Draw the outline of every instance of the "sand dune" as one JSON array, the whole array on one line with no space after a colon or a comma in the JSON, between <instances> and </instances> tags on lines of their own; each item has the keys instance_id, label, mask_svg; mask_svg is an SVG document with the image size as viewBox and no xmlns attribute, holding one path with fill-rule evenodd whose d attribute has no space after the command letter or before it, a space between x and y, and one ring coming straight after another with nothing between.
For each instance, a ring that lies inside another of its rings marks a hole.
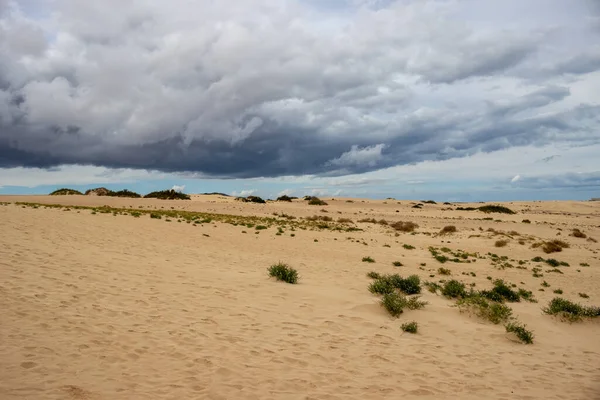
<instances>
[{"instance_id":1,"label":"sand dune","mask_svg":"<svg viewBox=\"0 0 600 400\"><path fill-rule=\"evenodd\" d=\"M410 201L329 200L326 207L307 206L306 202L250 204L219 196L193 196L192 201L169 201L78 196L0 196L0 223L0 399L483 399L600 399L600 322L596 319L571 324L541 312L559 287L564 297L586 305L600 305L600 244L567 235L575 227L600 241L600 202L517 202L505 205L519 212L511 215L449 210L449 205L427 205L415 210ZM502 327L459 311L452 300L425 290L421 298L429 303L423 310L406 311L397 319L390 317L368 290L367 272L418 274L422 280L439 281L438 264L427 249L431 245L485 254L491 252L518 260L549 256L530 246L533 242L558 238L567 241L571 247L551 256L571 264L562 273L545 273L542 278L533 277L531 269L494 268L488 258L469 264L445 263L454 277L481 289L491 286L488 276L514 283L533 292L538 303L522 302L510 304L516 317L535 333L535 344L524 345ZM91 209L29 207L13 204L23 202L77 206L196 211L243 216L273 217L273 212L302 217L319 215L356 220L363 218L412 221L419 224L418 234L399 233L379 224L359 223L360 232L285 228L280 236L275 225L264 230L214 221L198 224L108 213L92 213ZM269 279L266 268L281 260L300 272L299 285L291 285ZM522 246L515 235L504 248L493 247L498 237L486 232L488 228L533 238ZM400 331L401 323L414 320L420 325L416 336ZM458 233L437 237L436 233L448 224L457 226ZM375 263L361 262L366 255L375 259ZM404 266L397 268L391 264L398 259Z\"/></svg>"}]
</instances>

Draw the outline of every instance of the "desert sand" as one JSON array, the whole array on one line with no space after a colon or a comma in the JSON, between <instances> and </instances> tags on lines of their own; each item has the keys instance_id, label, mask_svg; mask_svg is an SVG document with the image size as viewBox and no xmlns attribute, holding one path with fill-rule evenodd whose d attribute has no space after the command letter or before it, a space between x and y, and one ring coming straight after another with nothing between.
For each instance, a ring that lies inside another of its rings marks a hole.
<instances>
[{"instance_id":1,"label":"desert sand","mask_svg":"<svg viewBox=\"0 0 600 400\"><path fill-rule=\"evenodd\" d=\"M501 203L517 212L513 215L454 210L479 204L426 204L420 209L411 208L417 202L390 200L326 199L328 206L310 206L300 199L290 203L251 204L220 196L194 196L190 202L79 196L0 196L0 253L0 399L401 399L600 399L600 318L571 323L541 311L561 288L563 297L585 305L600 305L600 243L568 235L574 227L600 241L600 202L525 202ZM398 319L390 316L369 289L368 271L420 276L422 282L456 278L479 289L492 288L489 278L506 280L532 292L538 302L509 303L515 317L535 334L534 344L524 344L500 326L455 308L455 301L424 289L421 298L429 303L421 310L406 310ZM138 217L75 207L104 207L146 210L184 210L240 216L274 217L274 213L295 216L297 224L310 215L352 219L359 231L284 227L280 236L274 224L263 230L216 220L195 224L173 218L152 219L147 213ZM428 246L446 247L484 255L490 252L517 260L552 257L570 264L560 268L564 274L543 272L543 278L531 275L535 263L527 262L526 269L494 267L488 257L472 263L444 263L453 275L441 276L436 272L441 265L428 251ZM296 286L269 278L267 267L281 260L299 271L300 279ZM385 225L355 222L363 218L417 222L416 234L397 232ZM558 238L571 246L549 256L531 243ZM488 230L514 232L505 247L496 248L494 242L502 237ZM418 322L418 334L404 333L399 327L406 321ZM15 202L62 204L63 208L19 205ZM436 234L446 225L456 225L457 233L440 236ZM375 263L361 262L368 255Z\"/></svg>"}]
</instances>

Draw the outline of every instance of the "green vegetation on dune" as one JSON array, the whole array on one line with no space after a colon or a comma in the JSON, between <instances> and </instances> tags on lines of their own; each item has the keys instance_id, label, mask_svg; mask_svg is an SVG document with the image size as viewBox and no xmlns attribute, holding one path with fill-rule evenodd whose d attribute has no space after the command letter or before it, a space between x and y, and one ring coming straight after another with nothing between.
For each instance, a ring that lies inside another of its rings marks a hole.
<instances>
[{"instance_id":1,"label":"green vegetation on dune","mask_svg":"<svg viewBox=\"0 0 600 400\"><path fill-rule=\"evenodd\" d=\"M189 200L192 198L188 195L174 190L164 190L162 191L158 191L152 192L144 196L144 198L153 198L165 200Z\"/></svg>"},{"instance_id":2,"label":"green vegetation on dune","mask_svg":"<svg viewBox=\"0 0 600 400\"><path fill-rule=\"evenodd\" d=\"M65 195L84 195L81 192L73 189L66 188L63 188L56 190L49 194L52 196Z\"/></svg>"},{"instance_id":3,"label":"green vegetation on dune","mask_svg":"<svg viewBox=\"0 0 600 400\"><path fill-rule=\"evenodd\" d=\"M118 208L106 206L99 207L89 206L69 206L70 208L80 210L90 210L94 213L106 214L111 213L115 213L129 215L134 212L140 215L148 215L156 219L165 218L180 219L186 222L195 223L209 223L213 221L218 222L227 223L233 225L251 225L253 228L255 225L287 227L293 229L327 230L349 232L362 230L357 228L333 222L311 221L302 219L290 220L284 220L272 217L248 216L211 213L181 210L147 209ZM31 207L35 208L39 207L63 209L66 205L56 204L47 204L27 202L17 202L15 204L25 207Z\"/></svg>"}]
</instances>

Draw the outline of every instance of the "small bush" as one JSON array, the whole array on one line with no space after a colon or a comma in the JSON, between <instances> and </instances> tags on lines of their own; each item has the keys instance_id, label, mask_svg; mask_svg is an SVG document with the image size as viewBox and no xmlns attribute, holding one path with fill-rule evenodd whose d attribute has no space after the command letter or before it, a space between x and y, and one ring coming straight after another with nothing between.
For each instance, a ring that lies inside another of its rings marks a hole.
<instances>
[{"instance_id":1,"label":"small bush","mask_svg":"<svg viewBox=\"0 0 600 400\"><path fill-rule=\"evenodd\" d=\"M587 307L559 297L552 299L547 307L543 309L543 312L550 315L559 315L571 321L577 321L584 317L589 317L591 318L600 316L600 307Z\"/></svg>"},{"instance_id":2,"label":"small bush","mask_svg":"<svg viewBox=\"0 0 600 400\"><path fill-rule=\"evenodd\" d=\"M292 198L286 195L282 195L277 198L276 201L291 202L292 202Z\"/></svg>"},{"instance_id":3,"label":"small bush","mask_svg":"<svg viewBox=\"0 0 600 400\"><path fill-rule=\"evenodd\" d=\"M522 223L530 224L532 222L528 219L524 219L523 221L522 219Z\"/></svg>"},{"instance_id":4,"label":"small bush","mask_svg":"<svg viewBox=\"0 0 600 400\"><path fill-rule=\"evenodd\" d=\"M478 317L488 320L493 323L496 324L506 321L512 316L512 309L504 304L493 302L489 302L486 298L479 296L470 296L458 300L457 305L462 309L469 309L475 312Z\"/></svg>"},{"instance_id":5,"label":"small bush","mask_svg":"<svg viewBox=\"0 0 600 400\"><path fill-rule=\"evenodd\" d=\"M587 298L585 299L590 298L588 297L590 296L585 293L580 293L582 292L578 293L578 295L582 298Z\"/></svg>"},{"instance_id":6,"label":"small bush","mask_svg":"<svg viewBox=\"0 0 600 400\"><path fill-rule=\"evenodd\" d=\"M382 295L395 292L395 288L389 280L384 277L379 277L369 285L369 291L373 294L377 294Z\"/></svg>"},{"instance_id":7,"label":"small bush","mask_svg":"<svg viewBox=\"0 0 600 400\"><path fill-rule=\"evenodd\" d=\"M150 214L150 218L155 219L160 219L162 218L160 214L152 213Z\"/></svg>"},{"instance_id":8,"label":"small bush","mask_svg":"<svg viewBox=\"0 0 600 400\"><path fill-rule=\"evenodd\" d=\"M415 247L411 245L407 244L403 244L403 248L408 250L412 250L416 248Z\"/></svg>"},{"instance_id":9,"label":"small bush","mask_svg":"<svg viewBox=\"0 0 600 400\"><path fill-rule=\"evenodd\" d=\"M294 269L283 263L279 263L271 266L268 270L269 276L274 277L278 280L286 282L292 284L296 284L298 280L298 272Z\"/></svg>"},{"instance_id":10,"label":"small bush","mask_svg":"<svg viewBox=\"0 0 600 400\"><path fill-rule=\"evenodd\" d=\"M381 304L388 312L391 316L396 317L403 313L404 307L412 310L421 309L428 303L424 301L420 301L418 297L408 298L396 292L384 294L382 299Z\"/></svg>"},{"instance_id":11,"label":"small bush","mask_svg":"<svg viewBox=\"0 0 600 400\"><path fill-rule=\"evenodd\" d=\"M450 298L463 298L467 296L467 292L466 292L464 283L454 280L449 281L445 282L441 290L443 295Z\"/></svg>"},{"instance_id":12,"label":"small bush","mask_svg":"<svg viewBox=\"0 0 600 400\"><path fill-rule=\"evenodd\" d=\"M393 264L392 265L396 267L400 267L404 265L399 261L395 261L391 263Z\"/></svg>"},{"instance_id":13,"label":"small bush","mask_svg":"<svg viewBox=\"0 0 600 400\"><path fill-rule=\"evenodd\" d=\"M367 277L371 278L372 279L380 279L381 277L381 276L378 272L372 271L368 273L367 272Z\"/></svg>"},{"instance_id":14,"label":"small bush","mask_svg":"<svg viewBox=\"0 0 600 400\"><path fill-rule=\"evenodd\" d=\"M485 213L499 213L512 214L516 214L515 212L508 208L503 206L495 205L488 205L479 207L477 209Z\"/></svg>"},{"instance_id":15,"label":"small bush","mask_svg":"<svg viewBox=\"0 0 600 400\"><path fill-rule=\"evenodd\" d=\"M555 289L553 292L553 293L558 294L563 294L563 290L561 289Z\"/></svg>"},{"instance_id":16,"label":"small bush","mask_svg":"<svg viewBox=\"0 0 600 400\"><path fill-rule=\"evenodd\" d=\"M396 287L405 293L410 295L413 294L417 294L421 293L420 279L418 275L412 275L407 278L401 280L396 283Z\"/></svg>"},{"instance_id":17,"label":"small bush","mask_svg":"<svg viewBox=\"0 0 600 400\"><path fill-rule=\"evenodd\" d=\"M434 257L438 262L443 263L445 263L450 260L449 259L447 256L443 255L435 255Z\"/></svg>"},{"instance_id":18,"label":"small bush","mask_svg":"<svg viewBox=\"0 0 600 400\"><path fill-rule=\"evenodd\" d=\"M446 268L441 267L439 268L438 269L438 274L443 275L451 275L451 270Z\"/></svg>"},{"instance_id":19,"label":"small bush","mask_svg":"<svg viewBox=\"0 0 600 400\"><path fill-rule=\"evenodd\" d=\"M81 192L73 189L65 188L61 188L50 193L51 196L64 195L84 195Z\"/></svg>"},{"instance_id":20,"label":"small bush","mask_svg":"<svg viewBox=\"0 0 600 400\"><path fill-rule=\"evenodd\" d=\"M495 247L505 247L508 243L508 241L506 240L497 240L495 243Z\"/></svg>"},{"instance_id":21,"label":"small bush","mask_svg":"<svg viewBox=\"0 0 600 400\"><path fill-rule=\"evenodd\" d=\"M576 228L575 227L572 231L572 236L578 238L587 238L587 235L578 229Z\"/></svg>"},{"instance_id":22,"label":"small bush","mask_svg":"<svg viewBox=\"0 0 600 400\"><path fill-rule=\"evenodd\" d=\"M309 199L308 205L312 205L325 206L329 204L322 200L317 197L313 197Z\"/></svg>"},{"instance_id":23,"label":"small bush","mask_svg":"<svg viewBox=\"0 0 600 400\"><path fill-rule=\"evenodd\" d=\"M411 222L398 221L391 224L389 226L398 231L405 232L413 232L419 226L415 223Z\"/></svg>"},{"instance_id":24,"label":"small bush","mask_svg":"<svg viewBox=\"0 0 600 400\"><path fill-rule=\"evenodd\" d=\"M418 330L418 326L417 322L413 321L412 322L408 322L401 325L401 329L405 332L413 334L416 334Z\"/></svg>"},{"instance_id":25,"label":"small bush","mask_svg":"<svg viewBox=\"0 0 600 400\"><path fill-rule=\"evenodd\" d=\"M362 258L362 262L374 263L375 261L374 259L368 256Z\"/></svg>"},{"instance_id":26,"label":"small bush","mask_svg":"<svg viewBox=\"0 0 600 400\"><path fill-rule=\"evenodd\" d=\"M149 193L143 197L146 198L155 198L165 200L189 200L192 198L188 195L174 190L164 190L162 191L157 191Z\"/></svg>"},{"instance_id":27,"label":"small bush","mask_svg":"<svg viewBox=\"0 0 600 400\"><path fill-rule=\"evenodd\" d=\"M517 322L510 322L505 325L506 333L514 333L523 343L528 344L532 344L534 336L532 332L526 329L526 326L521 324Z\"/></svg>"},{"instance_id":28,"label":"small bush","mask_svg":"<svg viewBox=\"0 0 600 400\"><path fill-rule=\"evenodd\" d=\"M448 225L450 226L445 226L439 233L440 235L444 235L453 233L457 232L457 230L456 226L452 225Z\"/></svg>"},{"instance_id":29,"label":"small bush","mask_svg":"<svg viewBox=\"0 0 600 400\"><path fill-rule=\"evenodd\" d=\"M503 280L499 279L494 281L494 285L493 289L489 292L483 291L481 292L483 296L495 301L499 301L518 302L520 301L520 297L519 293L510 288Z\"/></svg>"},{"instance_id":30,"label":"small bush","mask_svg":"<svg viewBox=\"0 0 600 400\"><path fill-rule=\"evenodd\" d=\"M542 250L547 254L555 252L561 252L563 248L568 248L569 244L563 241L559 240L555 240L548 242L544 242L542 246Z\"/></svg>"},{"instance_id":31,"label":"small bush","mask_svg":"<svg viewBox=\"0 0 600 400\"><path fill-rule=\"evenodd\" d=\"M268 227L263 225L257 225L255 228L255 230L264 230L268 229Z\"/></svg>"}]
</instances>

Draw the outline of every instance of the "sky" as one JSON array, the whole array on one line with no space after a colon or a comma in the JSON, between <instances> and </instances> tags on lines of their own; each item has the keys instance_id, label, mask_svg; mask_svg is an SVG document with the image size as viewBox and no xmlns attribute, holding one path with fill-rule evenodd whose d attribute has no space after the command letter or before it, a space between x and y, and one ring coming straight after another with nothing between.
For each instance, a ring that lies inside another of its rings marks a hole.
<instances>
[{"instance_id":1,"label":"sky","mask_svg":"<svg viewBox=\"0 0 600 400\"><path fill-rule=\"evenodd\" d=\"M176 0L166 1L135 0L0 0L0 194L30 193L43 194L60 187L128 189L144 193L176 186L189 193L216 192L274 198L283 194L382 198L431 199L443 201L582 200L600 196L600 4L595 0L231 0Z\"/></svg>"}]
</instances>

